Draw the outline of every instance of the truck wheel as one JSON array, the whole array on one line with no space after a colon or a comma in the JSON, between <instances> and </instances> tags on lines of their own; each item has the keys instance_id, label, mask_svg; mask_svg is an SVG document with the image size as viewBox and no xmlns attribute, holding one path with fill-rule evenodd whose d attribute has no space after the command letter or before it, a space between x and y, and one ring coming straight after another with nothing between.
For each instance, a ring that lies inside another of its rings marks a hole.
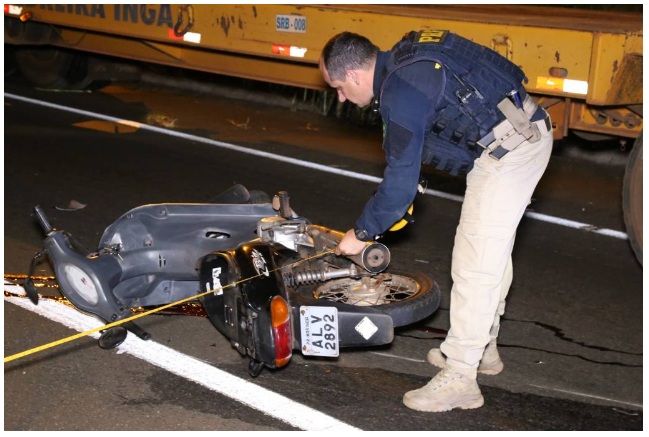
<instances>
[{"instance_id":1,"label":"truck wheel","mask_svg":"<svg viewBox=\"0 0 649 437\"><path fill-rule=\"evenodd\" d=\"M625 172L623 187L623 208L625 225L631 246L639 262L642 266L642 220L643 168L642 132L636 140L630 153Z\"/></svg>"},{"instance_id":2,"label":"truck wheel","mask_svg":"<svg viewBox=\"0 0 649 437\"><path fill-rule=\"evenodd\" d=\"M15 49L15 57L18 67L22 74L36 86L44 88L83 89L90 85L92 81L88 76L88 69L87 56L71 51L49 47L23 47Z\"/></svg>"}]
</instances>

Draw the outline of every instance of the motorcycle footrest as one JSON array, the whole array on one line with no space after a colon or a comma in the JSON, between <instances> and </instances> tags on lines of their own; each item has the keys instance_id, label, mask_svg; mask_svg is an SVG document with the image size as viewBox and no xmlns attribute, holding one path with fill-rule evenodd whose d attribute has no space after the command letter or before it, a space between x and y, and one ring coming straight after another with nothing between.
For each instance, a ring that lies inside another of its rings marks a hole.
<instances>
[{"instance_id":1,"label":"motorcycle footrest","mask_svg":"<svg viewBox=\"0 0 649 437\"><path fill-rule=\"evenodd\" d=\"M143 340L148 340L151 338L151 334L146 331L143 329L138 325L131 321L122 324L127 330L134 334L139 338Z\"/></svg>"}]
</instances>

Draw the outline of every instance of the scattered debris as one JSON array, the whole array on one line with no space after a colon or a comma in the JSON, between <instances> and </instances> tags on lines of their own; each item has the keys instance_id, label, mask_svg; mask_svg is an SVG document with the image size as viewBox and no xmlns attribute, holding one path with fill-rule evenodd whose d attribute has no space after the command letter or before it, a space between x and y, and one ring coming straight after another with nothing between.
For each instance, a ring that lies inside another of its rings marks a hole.
<instances>
[{"instance_id":1,"label":"scattered debris","mask_svg":"<svg viewBox=\"0 0 649 437\"><path fill-rule=\"evenodd\" d=\"M70 200L70 201L67 207L63 207L57 206L54 208L60 211L74 211L82 209L86 207L87 205L79 202L75 200Z\"/></svg>"},{"instance_id":2,"label":"scattered debris","mask_svg":"<svg viewBox=\"0 0 649 437\"><path fill-rule=\"evenodd\" d=\"M231 124L239 128L247 129L249 128L249 124L250 118L248 117L245 123L238 123L231 119L226 120Z\"/></svg>"},{"instance_id":3,"label":"scattered debris","mask_svg":"<svg viewBox=\"0 0 649 437\"><path fill-rule=\"evenodd\" d=\"M151 113L147 115L146 122L148 123L146 124L168 128L175 128L178 119L170 117L166 115L157 113Z\"/></svg>"}]
</instances>

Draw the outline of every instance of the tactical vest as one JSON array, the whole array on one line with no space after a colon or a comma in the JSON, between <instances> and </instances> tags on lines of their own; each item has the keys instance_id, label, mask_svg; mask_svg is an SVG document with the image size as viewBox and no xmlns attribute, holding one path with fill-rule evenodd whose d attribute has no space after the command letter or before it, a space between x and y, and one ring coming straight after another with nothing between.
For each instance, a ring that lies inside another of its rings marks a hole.
<instances>
[{"instance_id":1,"label":"tactical vest","mask_svg":"<svg viewBox=\"0 0 649 437\"><path fill-rule=\"evenodd\" d=\"M446 31L412 31L393 47L381 88L381 93L390 74L400 68L422 60L435 62L444 68L443 95L439 102L436 115L426 136L422 159L424 163L453 174L466 173L473 167L473 161L484 151L476 142L488 133L494 126L505 118L501 111L497 108L498 103L509 96L523 101L526 95L522 84L528 80L520 68L496 52L460 36Z\"/></svg>"}]
</instances>

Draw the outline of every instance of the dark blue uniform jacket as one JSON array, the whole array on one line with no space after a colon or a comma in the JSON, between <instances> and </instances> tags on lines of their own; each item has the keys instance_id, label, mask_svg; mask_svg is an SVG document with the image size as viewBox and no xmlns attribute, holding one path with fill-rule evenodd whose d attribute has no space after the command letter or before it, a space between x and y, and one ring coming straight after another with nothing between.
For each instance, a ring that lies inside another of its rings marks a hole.
<instances>
[{"instance_id":1,"label":"dark blue uniform jacket","mask_svg":"<svg viewBox=\"0 0 649 437\"><path fill-rule=\"evenodd\" d=\"M366 230L371 237L381 234L402 218L413 201L417 191L422 161L422 153L425 135L430 129L438 102L442 97L443 73L441 68L435 68L435 61L420 61L396 70L388 77L384 77L386 64L390 56L390 52L379 52L374 77L374 97L380 99L380 111L383 122L384 137L383 146L387 163L382 180L374 196L370 198L356 224L357 229ZM381 85L385 78L386 82L381 91Z\"/></svg>"}]
</instances>

